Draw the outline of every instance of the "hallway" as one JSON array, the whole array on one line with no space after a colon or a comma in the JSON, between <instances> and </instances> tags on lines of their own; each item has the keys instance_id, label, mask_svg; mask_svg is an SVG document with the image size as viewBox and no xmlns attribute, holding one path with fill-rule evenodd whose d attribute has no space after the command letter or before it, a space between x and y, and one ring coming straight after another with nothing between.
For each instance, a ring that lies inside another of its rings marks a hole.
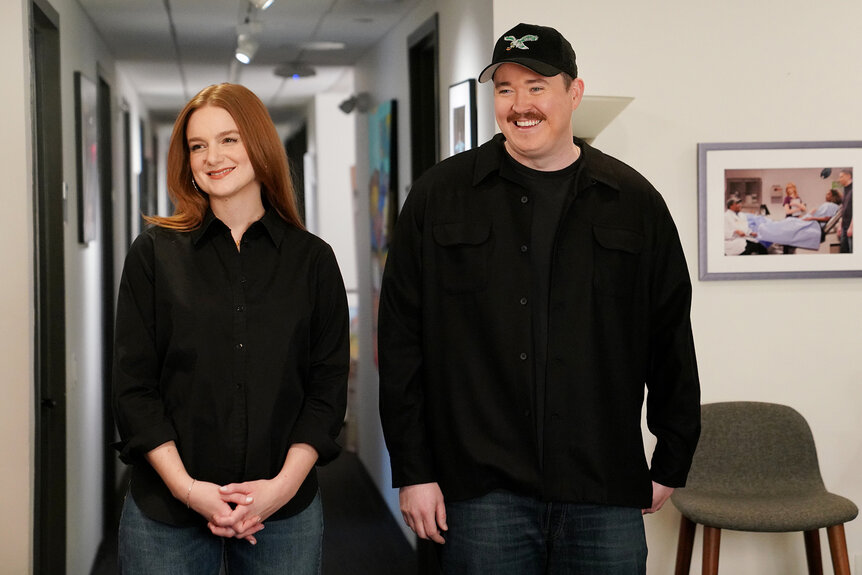
<instances>
[{"instance_id":1,"label":"hallway","mask_svg":"<svg viewBox=\"0 0 862 575\"><path fill-rule=\"evenodd\" d=\"M325 526L323 558L323 575L411 575L417 573L416 555L389 511L367 472L355 453L344 451L333 463L318 469L321 493L324 508ZM117 575L116 539L104 541L91 575Z\"/></svg>"}]
</instances>

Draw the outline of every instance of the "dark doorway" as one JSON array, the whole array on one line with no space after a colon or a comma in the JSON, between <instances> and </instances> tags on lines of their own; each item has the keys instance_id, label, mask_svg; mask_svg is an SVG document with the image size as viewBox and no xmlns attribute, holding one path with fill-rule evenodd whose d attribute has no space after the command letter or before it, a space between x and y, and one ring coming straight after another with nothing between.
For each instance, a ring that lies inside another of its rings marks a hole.
<instances>
[{"instance_id":1,"label":"dark doorway","mask_svg":"<svg viewBox=\"0 0 862 575\"><path fill-rule=\"evenodd\" d=\"M116 453L111 445L115 440L115 427L111 402L111 384L113 349L115 288L114 283L114 219L112 145L112 103L110 86L100 75L98 79L98 129L100 209L99 244L101 249L102 337L103 356L102 367L103 445L103 537L117 528L119 507L116 491Z\"/></svg>"},{"instance_id":2,"label":"dark doorway","mask_svg":"<svg viewBox=\"0 0 862 575\"><path fill-rule=\"evenodd\" d=\"M439 156L439 133L438 56L438 18L436 14L408 36L408 43L411 143L411 172L413 182L426 170L437 163Z\"/></svg>"},{"instance_id":3,"label":"dark doorway","mask_svg":"<svg viewBox=\"0 0 862 575\"><path fill-rule=\"evenodd\" d=\"M140 161L141 170L138 180L138 212L137 216L138 224L138 230L143 231L147 225L143 217L145 215L156 215L156 202L155 193L151 191L151 187L150 168L151 164L146 152L146 126L143 120L139 120L139 139Z\"/></svg>"},{"instance_id":4,"label":"dark doorway","mask_svg":"<svg viewBox=\"0 0 862 575\"><path fill-rule=\"evenodd\" d=\"M124 185L122 191L124 195L125 217L124 216L125 228L125 236L126 248L132 243L135 226L135 222L133 219L133 212L132 190L133 184L132 177L132 151L131 128L131 114L126 103L124 101L123 110L123 153Z\"/></svg>"},{"instance_id":5,"label":"dark doorway","mask_svg":"<svg viewBox=\"0 0 862 575\"><path fill-rule=\"evenodd\" d=\"M33 126L35 245L35 318L36 322L35 349L35 446L34 573L64 573L66 552L66 368L64 262L64 186L62 176L62 154L59 14L44 0L35 0L31 5L30 31L32 40L33 70Z\"/></svg>"},{"instance_id":6,"label":"dark doorway","mask_svg":"<svg viewBox=\"0 0 862 575\"><path fill-rule=\"evenodd\" d=\"M307 142L308 136L307 124L303 124L299 130L285 141L285 148L288 159L291 176L297 203L298 210L303 222L306 223L304 161L308 148Z\"/></svg>"}]
</instances>

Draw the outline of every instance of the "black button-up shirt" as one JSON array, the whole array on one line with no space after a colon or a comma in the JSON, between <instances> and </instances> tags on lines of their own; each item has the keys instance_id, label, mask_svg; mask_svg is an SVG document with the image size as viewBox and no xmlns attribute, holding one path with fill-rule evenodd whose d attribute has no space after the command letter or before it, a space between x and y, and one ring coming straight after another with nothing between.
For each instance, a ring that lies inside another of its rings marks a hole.
<instances>
[{"instance_id":1,"label":"black button-up shirt","mask_svg":"<svg viewBox=\"0 0 862 575\"><path fill-rule=\"evenodd\" d=\"M349 356L348 313L343 282L332 249L312 234L288 225L271 209L245 232L238 251L228 228L209 211L201 227L188 233L154 227L141 234L129 249L119 290L114 367L114 406L120 437L121 459L133 465L131 488L137 504L151 518L177 525L204 520L175 499L144 457L146 452L173 439L186 468L194 478L221 484L274 477L281 469L291 444L308 443L318 451L321 464L331 460L340 452L335 440L344 419ZM316 473L312 471L294 498L271 519L286 517L304 509L317 492Z\"/></svg>"},{"instance_id":2,"label":"black button-up shirt","mask_svg":"<svg viewBox=\"0 0 862 575\"><path fill-rule=\"evenodd\" d=\"M450 501L471 498L500 487L546 500L644 507L651 505L651 479L671 487L684 485L699 433L699 387L690 319L691 284L678 234L663 199L647 181L630 167L577 140L582 154L574 189L566 198L553 243L548 290L547 352L544 389L537 384L531 353L535 348L531 302L520 303L533 286L531 191L521 186L506 161L502 134L485 145L443 161L416 181L399 217L385 266L379 313L380 405L395 487L437 481ZM647 464L640 425L645 388L647 392L647 422L657 441L651 465ZM544 410L537 422L536 391L542 389Z\"/></svg>"}]
</instances>

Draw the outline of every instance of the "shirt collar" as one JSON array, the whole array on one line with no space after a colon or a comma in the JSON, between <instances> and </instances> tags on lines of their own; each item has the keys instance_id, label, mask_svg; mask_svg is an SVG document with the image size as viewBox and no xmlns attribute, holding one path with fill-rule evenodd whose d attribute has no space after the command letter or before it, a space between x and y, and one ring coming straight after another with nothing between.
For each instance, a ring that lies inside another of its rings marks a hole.
<instances>
[{"instance_id":1,"label":"shirt collar","mask_svg":"<svg viewBox=\"0 0 862 575\"><path fill-rule=\"evenodd\" d=\"M274 209L267 207L265 214L259 221L252 224L254 226L259 223L276 247L279 247L283 239L285 232L285 228L288 224L282 220ZM211 235L209 231L227 228L226 225L216 217L210 208L208 208L199 227L191 231L192 244L196 245L206 236Z\"/></svg>"},{"instance_id":2,"label":"shirt collar","mask_svg":"<svg viewBox=\"0 0 862 575\"><path fill-rule=\"evenodd\" d=\"M574 143L581 149L581 168L580 181L582 186L600 182L616 190L621 190L612 164L605 154L578 138L573 138ZM498 133L492 139L477 150L477 158L474 170L473 185L477 185L488 176L493 173L502 173L506 164L503 134Z\"/></svg>"},{"instance_id":3,"label":"shirt collar","mask_svg":"<svg viewBox=\"0 0 862 575\"><path fill-rule=\"evenodd\" d=\"M210 208L208 207L200 226L191 231L192 244L197 245L200 241L207 233L210 228L217 219Z\"/></svg>"}]
</instances>

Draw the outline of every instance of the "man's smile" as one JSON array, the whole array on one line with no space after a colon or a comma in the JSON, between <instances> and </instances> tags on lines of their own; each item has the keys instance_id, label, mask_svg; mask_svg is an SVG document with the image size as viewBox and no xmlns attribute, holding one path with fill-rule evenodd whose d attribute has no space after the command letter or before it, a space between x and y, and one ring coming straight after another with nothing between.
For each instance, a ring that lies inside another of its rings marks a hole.
<instances>
[{"instance_id":1,"label":"man's smile","mask_svg":"<svg viewBox=\"0 0 862 575\"><path fill-rule=\"evenodd\" d=\"M541 123L543 121L535 118L530 120L520 120L514 122L517 127L521 128L525 128L535 126Z\"/></svg>"}]
</instances>

